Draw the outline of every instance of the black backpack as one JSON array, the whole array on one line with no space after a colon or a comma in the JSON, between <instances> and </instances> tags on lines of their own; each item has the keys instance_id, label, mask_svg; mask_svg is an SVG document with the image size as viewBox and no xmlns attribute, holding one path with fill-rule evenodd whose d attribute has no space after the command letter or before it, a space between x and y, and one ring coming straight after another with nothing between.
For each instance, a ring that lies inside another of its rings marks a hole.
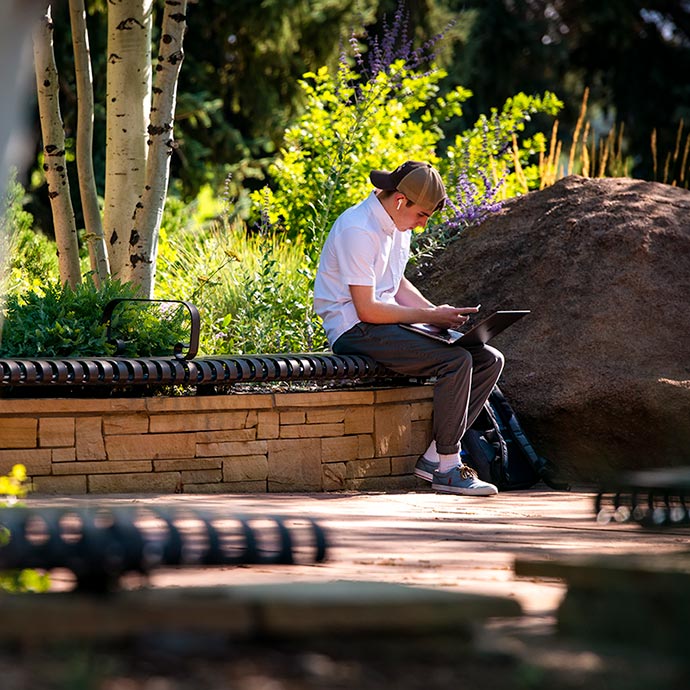
<instances>
[{"instance_id":1,"label":"black backpack","mask_svg":"<svg viewBox=\"0 0 690 690\"><path fill-rule=\"evenodd\" d=\"M462 438L463 462L474 468L477 472L480 479L495 484L500 491L531 488L541 480L553 489L568 490L569 486L565 483L554 478L554 469L550 462L538 455L524 433L513 410L499 388L495 386L478 417Z\"/></svg>"}]
</instances>

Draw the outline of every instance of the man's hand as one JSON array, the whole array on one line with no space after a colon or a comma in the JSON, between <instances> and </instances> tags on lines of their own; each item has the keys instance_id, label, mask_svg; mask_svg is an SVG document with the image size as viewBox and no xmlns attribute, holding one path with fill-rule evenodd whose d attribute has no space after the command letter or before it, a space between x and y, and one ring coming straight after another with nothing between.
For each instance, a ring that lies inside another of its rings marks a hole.
<instances>
[{"instance_id":1,"label":"man's hand","mask_svg":"<svg viewBox=\"0 0 690 690\"><path fill-rule=\"evenodd\" d=\"M458 308L445 304L429 309L430 314L426 321L444 328L457 328L463 325L468 319L470 315L478 312L480 307L468 307Z\"/></svg>"},{"instance_id":2,"label":"man's hand","mask_svg":"<svg viewBox=\"0 0 690 690\"><path fill-rule=\"evenodd\" d=\"M394 304L378 302L375 298L373 287L349 285L355 308L361 321L371 323L413 323L420 322L431 323L443 328L457 328L466 322L469 314L478 313L479 307L469 307L457 308L450 305L444 305L436 306L424 298L415 290L405 289L403 303Z\"/></svg>"}]
</instances>

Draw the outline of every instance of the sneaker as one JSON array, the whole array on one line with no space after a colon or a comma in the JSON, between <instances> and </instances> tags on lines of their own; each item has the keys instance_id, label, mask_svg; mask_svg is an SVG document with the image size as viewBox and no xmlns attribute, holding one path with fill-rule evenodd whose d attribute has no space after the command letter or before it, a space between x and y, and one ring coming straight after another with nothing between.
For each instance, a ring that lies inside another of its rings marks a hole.
<instances>
[{"instance_id":1,"label":"sneaker","mask_svg":"<svg viewBox=\"0 0 690 690\"><path fill-rule=\"evenodd\" d=\"M432 488L438 492L480 496L490 496L498 493L498 489L495 485L485 482L479 479L475 470L467 465L459 465L448 472L442 473L437 470L433 473Z\"/></svg>"},{"instance_id":2,"label":"sneaker","mask_svg":"<svg viewBox=\"0 0 690 690\"><path fill-rule=\"evenodd\" d=\"M414 475L424 480L431 482L433 479L434 472L438 469L440 463L430 461L421 454L416 464L414 470Z\"/></svg>"}]
</instances>

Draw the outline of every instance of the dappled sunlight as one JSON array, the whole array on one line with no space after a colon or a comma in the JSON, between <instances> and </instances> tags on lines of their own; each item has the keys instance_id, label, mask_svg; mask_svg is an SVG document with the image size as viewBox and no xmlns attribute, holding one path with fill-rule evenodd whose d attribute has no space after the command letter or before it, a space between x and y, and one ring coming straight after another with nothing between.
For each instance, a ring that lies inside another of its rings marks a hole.
<instances>
[{"instance_id":1,"label":"dappled sunlight","mask_svg":"<svg viewBox=\"0 0 690 690\"><path fill-rule=\"evenodd\" d=\"M687 533L680 528L651 531L632 524L597 524L594 511L595 492L588 490L558 492L539 488L527 491L505 492L490 498L444 496L427 491L391 493L254 494L122 496L63 498L29 498L31 506L99 505L182 506L221 515L225 518L306 517L317 521L326 531L329 542L328 558L323 564L286 566L267 565L190 568L166 568L152 571L148 584L157 587L167 587L349 580L387 582L515 598L527 613L553 616L566 588L560 581L515 577L514 564L516 558L553 559L565 555L644 553L671 553L687 549Z\"/></svg>"}]
</instances>

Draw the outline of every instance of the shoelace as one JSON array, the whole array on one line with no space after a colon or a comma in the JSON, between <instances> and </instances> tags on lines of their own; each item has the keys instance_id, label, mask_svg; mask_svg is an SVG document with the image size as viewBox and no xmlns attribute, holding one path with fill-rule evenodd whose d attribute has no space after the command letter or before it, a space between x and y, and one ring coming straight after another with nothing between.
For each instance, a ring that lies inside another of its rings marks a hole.
<instances>
[{"instance_id":1,"label":"shoelace","mask_svg":"<svg viewBox=\"0 0 690 690\"><path fill-rule=\"evenodd\" d=\"M469 479L471 478L478 479L478 475L476 471L472 468L464 464L459 467L460 474L462 479Z\"/></svg>"}]
</instances>

